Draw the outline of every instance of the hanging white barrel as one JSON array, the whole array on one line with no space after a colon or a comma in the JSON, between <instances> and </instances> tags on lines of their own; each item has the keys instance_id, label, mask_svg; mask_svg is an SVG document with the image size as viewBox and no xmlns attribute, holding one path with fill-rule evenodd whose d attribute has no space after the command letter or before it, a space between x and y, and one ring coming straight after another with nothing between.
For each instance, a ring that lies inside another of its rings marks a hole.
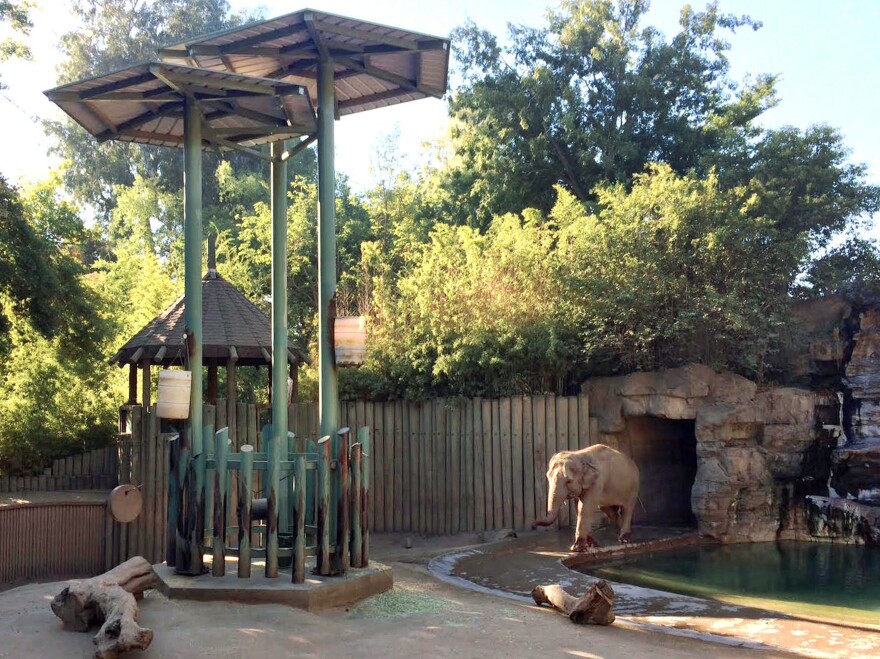
<instances>
[{"instance_id":1,"label":"hanging white barrel","mask_svg":"<svg viewBox=\"0 0 880 659\"><path fill-rule=\"evenodd\" d=\"M334 344L336 363L342 365L358 365L364 362L366 350L366 339L365 318L361 316L343 316L335 318L334 325Z\"/></svg>"},{"instance_id":2,"label":"hanging white barrel","mask_svg":"<svg viewBox=\"0 0 880 659\"><path fill-rule=\"evenodd\" d=\"M189 417L190 409L191 379L192 375L190 371L161 370L159 374L158 387L158 399L156 407L157 413L160 418L173 419L185 419Z\"/></svg>"}]
</instances>

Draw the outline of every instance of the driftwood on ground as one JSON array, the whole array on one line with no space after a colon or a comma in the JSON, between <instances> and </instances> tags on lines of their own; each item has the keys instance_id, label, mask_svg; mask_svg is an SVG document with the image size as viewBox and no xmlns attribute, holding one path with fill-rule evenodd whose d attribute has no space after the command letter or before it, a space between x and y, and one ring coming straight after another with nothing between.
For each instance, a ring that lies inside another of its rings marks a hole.
<instances>
[{"instance_id":1,"label":"driftwood on ground","mask_svg":"<svg viewBox=\"0 0 880 659\"><path fill-rule=\"evenodd\" d=\"M112 659L122 652L134 649L147 649L152 641L153 631L138 625L138 612L137 600L141 598L144 590L155 585L156 576L149 562L142 557L134 557L103 574L80 582L72 583L54 598L51 604L52 611L69 629L85 632L94 624L103 623L93 640L96 646L95 656L99 659Z\"/></svg>"},{"instance_id":2,"label":"driftwood on ground","mask_svg":"<svg viewBox=\"0 0 880 659\"><path fill-rule=\"evenodd\" d=\"M536 605L548 604L568 615L572 622L579 624L611 625L615 619L613 608L614 593L610 585L604 580L600 580L588 588L583 597L578 598L569 594L559 585L536 586L531 593Z\"/></svg>"}]
</instances>

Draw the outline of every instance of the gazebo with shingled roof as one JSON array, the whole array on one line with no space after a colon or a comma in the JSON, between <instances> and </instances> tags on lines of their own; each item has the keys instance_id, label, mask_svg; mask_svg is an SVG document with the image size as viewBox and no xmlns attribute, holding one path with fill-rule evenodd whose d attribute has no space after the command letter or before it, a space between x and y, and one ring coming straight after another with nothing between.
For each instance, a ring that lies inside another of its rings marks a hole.
<instances>
[{"instance_id":1,"label":"gazebo with shingled roof","mask_svg":"<svg viewBox=\"0 0 880 659\"><path fill-rule=\"evenodd\" d=\"M227 391L231 393L236 391L236 369L241 366L270 368L272 361L271 323L269 317L235 287L217 272L214 254L213 241L209 241L208 258L208 269L202 280L203 328L203 364L208 370L206 402L216 405L218 396L218 371L221 366L226 367ZM184 365L186 361L186 347L184 339L185 296L181 295L128 341L110 360L122 367L129 365L129 405L137 404L137 370L141 370L141 402L146 409L152 402L152 366L167 368ZM292 383L291 398L296 396L298 366L308 361L308 355L288 341L287 360ZM227 395L228 419L235 419L235 395Z\"/></svg>"}]
</instances>

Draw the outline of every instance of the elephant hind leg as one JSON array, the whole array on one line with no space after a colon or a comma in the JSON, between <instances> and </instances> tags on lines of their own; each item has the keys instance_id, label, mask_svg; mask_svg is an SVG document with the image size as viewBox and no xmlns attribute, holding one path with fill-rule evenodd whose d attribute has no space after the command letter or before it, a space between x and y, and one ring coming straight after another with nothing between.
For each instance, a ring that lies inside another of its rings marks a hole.
<instances>
[{"instance_id":1,"label":"elephant hind leg","mask_svg":"<svg viewBox=\"0 0 880 659\"><path fill-rule=\"evenodd\" d=\"M600 507L600 509L612 523L619 524L621 506L613 505Z\"/></svg>"},{"instance_id":2,"label":"elephant hind leg","mask_svg":"<svg viewBox=\"0 0 880 659\"><path fill-rule=\"evenodd\" d=\"M637 501L637 496L634 496L624 505L619 508L621 508L619 528L619 542L626 543L630 542L632 519Z\"/></svg>"}]
</instances>

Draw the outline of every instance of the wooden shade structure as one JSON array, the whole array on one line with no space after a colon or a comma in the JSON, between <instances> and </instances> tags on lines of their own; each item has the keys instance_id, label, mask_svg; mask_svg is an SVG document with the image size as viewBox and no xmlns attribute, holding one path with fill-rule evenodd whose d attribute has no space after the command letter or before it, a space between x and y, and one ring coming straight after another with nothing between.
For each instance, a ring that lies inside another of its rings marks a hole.
<instances>
[{"instance_id":1,"label":"wooden shade structure","mask_svg":"<svg viewBox=\"0 0 880 659\"><path fill-rule=\"evenodd\" d=\"M269 367L272 362L272 337L269 317L219 274L213 266L213 249L208 271L202 279L203 365L208 367L207 402L216 403L218 388L218 367L226 366L229 392L227 405L233 410L235 403L236 368L240 366ZM187 348L184 331L185 297L183 294L128 341L110 360L121 367L128 365L130 369L129 404L137 403L137 368L142 370L142 404L147 408L151 403L151 367L155 365L165 368L185 365L187 355ZM298 365L308 362L308 355L288 341L285 359L289 366L290 376L296 384ZM229 418L234 419L234 410L230 412Z\"/></svg>"}]
</instances>

